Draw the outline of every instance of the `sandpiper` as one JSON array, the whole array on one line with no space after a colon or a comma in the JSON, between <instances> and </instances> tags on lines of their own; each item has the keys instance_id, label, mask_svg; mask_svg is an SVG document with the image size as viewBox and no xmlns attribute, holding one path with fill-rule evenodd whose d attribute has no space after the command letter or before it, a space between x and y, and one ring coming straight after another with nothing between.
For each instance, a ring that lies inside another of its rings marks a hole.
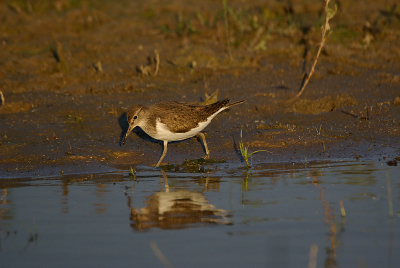
<instances>
[{"instance_id":1,"label":"sandpiper","mask_svg":"<svg viewBox=\"0 0 400 268\"><path fill-rule=\"evenodd\" d=\"M233 103L229 103L230 99L225 99L209 105L201 106L193 105L185 103L173 102L160 102L147 107L142 105L135 105L131 107L127 114L127 121L130 123L122 144L125 144L126 139L133 129L138 126L152 138L163 141L163 152L156 166L157 168L167 153L167 148L168 142L184 140L191 137L196 136L200 137L204 145L206 152L205 158L209 158L210 155L204 135L201 131L206 127L217 114L230 107L245 102L243 100Z\"/></svg>"}]
</instances>

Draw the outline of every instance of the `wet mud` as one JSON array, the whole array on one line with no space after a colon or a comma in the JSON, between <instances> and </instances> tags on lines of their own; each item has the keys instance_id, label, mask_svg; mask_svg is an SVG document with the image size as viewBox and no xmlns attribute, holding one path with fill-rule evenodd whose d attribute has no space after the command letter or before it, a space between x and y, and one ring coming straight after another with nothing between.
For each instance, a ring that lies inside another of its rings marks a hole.
<instances>
[{"instance_id":1,"label":"wet mud","mask_svg":"<svg viewBox=\"0 0 400 268\"><path fill-rule=\"evenodd\" d=\"M243 141L250 151L267 150L254 155L254 163L303 162L322 159L365 158L391 160L400 154L400 17L400 8L396 1L367 1L363 4L338 2L338 12L331 22L332 33L323 50L314 74L304 93L295 101L291 101L299 90L305 73L310 70L320 39L320 26L323 20L323 6L321 1L228 1L226 25L222 1L170 1L166 4L155 1L10 1L0 2L0 89L4 97L0 112L0 177L7 178L102 172L142 164L155 165L162 152L162 143L144 138L139 132L132 133L124 146L120 146L120 138L126 125L124 114L134 104L148 104L168 100L196 103L204 102L206 96L218 91L218 99L229 98L234 102L246 98L246 102L218 115L205 130L212 159L244 166L237 146L243 128ZM195 138L170 144L163 164L178 164L204 156L203 146Z\"/></svg>"}]
</instances>

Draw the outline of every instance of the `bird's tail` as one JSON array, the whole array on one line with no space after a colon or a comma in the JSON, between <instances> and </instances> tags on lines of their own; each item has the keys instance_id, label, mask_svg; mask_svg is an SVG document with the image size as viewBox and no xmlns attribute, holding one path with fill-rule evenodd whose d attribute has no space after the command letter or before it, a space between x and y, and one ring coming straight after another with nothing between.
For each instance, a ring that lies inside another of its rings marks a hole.
<instances>
[{"instance_id":1,"label":"bird's tail","mask_svg":"<svg viewBox=\"0 0 400 268\"><path fill-rule=\"evenodd\" d=\"M225 106L227 107L230 107L235 105L240 104L246 101L247 100L240 100L242 101L238 101L233 103L229 103Z\"/></svg>"}]
</instances>

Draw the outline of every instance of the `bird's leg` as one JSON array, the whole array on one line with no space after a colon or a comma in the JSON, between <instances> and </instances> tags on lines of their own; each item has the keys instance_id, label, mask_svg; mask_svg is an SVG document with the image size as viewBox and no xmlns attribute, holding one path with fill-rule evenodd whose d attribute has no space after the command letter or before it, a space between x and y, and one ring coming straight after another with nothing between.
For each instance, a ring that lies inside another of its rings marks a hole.
<instances>
[{"instance_id":1,"label":"bird's leg","mask_svg":"<svg viewBox=\"0 0 400 268\"><path fill-rule=\"evenodd\" d=\"M205 159L209 159L210 157L210 153L208 149L205 137L206 136L202 133L200 132L196 135L201 138L202 141L206 152L206 156L202 157Z\"/></svg>"},{"instance_id":2,"label":"bird's leg","mask_svg":"<svg viewBox=\"0 0 400 268\"><path fill-rule=\"evenodd\" d=\"M164 141L163 146L164 144L163 151L163 152L156 166L157 168L161 163L161 162L165 156L167 152L167 149L168 141Z\"/></svg>"}]
</instances>

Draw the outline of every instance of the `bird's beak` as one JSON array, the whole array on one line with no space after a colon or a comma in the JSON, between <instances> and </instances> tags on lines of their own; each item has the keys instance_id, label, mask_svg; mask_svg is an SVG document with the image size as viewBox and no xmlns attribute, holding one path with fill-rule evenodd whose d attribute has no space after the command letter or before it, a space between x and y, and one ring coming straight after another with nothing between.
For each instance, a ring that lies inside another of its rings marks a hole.
<instances>
[{"instance_id":1,"label":"bird's beak","mask_svg":"<svg viewBox=\"0 0 400 268\"><path fill-rule=\"evenodd\" d=\"M126 140L128 136L135 127L135 125L130 125L123 140L123 143L122 144L124 145Z\"/></svg>"}]
</instances>

